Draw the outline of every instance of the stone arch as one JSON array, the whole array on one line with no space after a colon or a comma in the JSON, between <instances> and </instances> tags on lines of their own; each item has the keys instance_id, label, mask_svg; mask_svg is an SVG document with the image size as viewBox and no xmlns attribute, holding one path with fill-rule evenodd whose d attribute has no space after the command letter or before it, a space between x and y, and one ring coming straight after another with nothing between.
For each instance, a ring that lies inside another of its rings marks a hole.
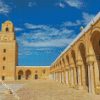
<instances>
[{"instance_id":1,"label":"stone arch","mask_svg":"<svg viewBox=\"0 0 100 100\"><path fill-rule=\"evenodd\" d=\"M29 79L31 75L31 71L29 69L25 71L25 77L27 81Z\"/></svg>"},{"instance_id":2,"label":"stone arch","mask_svg":"<svg viewBox=\"0 0 100 100\"><path fill-rule=\"evenodd\" d=\"M23 76L23 72L24 71L20 70L18 72L18 80L21 80Z\"/></svg>"},{"instance_id":3,"label":"stone arch","mask_svg":"<svg viewBox=\"0 0 100 100\"><path fill-rule=\"evenodd\" d=\"M88 74L88 67L86 59L86 46L82 43L80 43L78 48L80 52L81 57L83 62L83 66L84 72L83 72L85 76L84 75L85 80L84 78L85 82L85 84L89 89L89 85Z\"/></svg>"},{"instance_id":4,"label":"stone arch","mask_svg":"<svg viewBox=\"0 0 100 100\"><path fill-rule=\"evenodd\" d=\"M90 38L90 42L91 41L94 52L97 64L98 68L99 76L99 82L100 80L100 29L94 29Z\"/></svg>"},{"instance_id":5,"label":"stone arch","mask_svg":"<svg viewBox=\"0 0 100 100\"><path fill-rule=\"evenodd\" d=\"M66 59L68 66L68 76L67 81L68 79L68 85L71 85L71 73L70 64L69 55L67 53L66 58Z\"/></svg>"},{"instance_id":6,"label":"stone arch","mask_svg":"<svg viewBox=\"0 0 100 100\"><path fill-rule=\"evenodd\" d=\"M74 62L76 74L76 81L78 85L78 70L76 64L76 55L74 50L71 50L71 54Z\"/></svg>"},{"instance_id":7,"label":"stone arch","mask_svg":"<svg viewBox=\"0 0 100 100\"><path fill-rule=\"evenodd\" d=\"M62 60L62 61L65 68L65 59L63 57Z\"/></svg>"},{"instance_id":8,"label":"stone arch","mask_svg":"<svg viewBox=\"0 0 100 100\"><path fill-rule=\"evenodd\" d=\"M70 65L69 58L68 54L67 56L66 54L66 58L68 65Z\"/></svg>"}]
</instances>

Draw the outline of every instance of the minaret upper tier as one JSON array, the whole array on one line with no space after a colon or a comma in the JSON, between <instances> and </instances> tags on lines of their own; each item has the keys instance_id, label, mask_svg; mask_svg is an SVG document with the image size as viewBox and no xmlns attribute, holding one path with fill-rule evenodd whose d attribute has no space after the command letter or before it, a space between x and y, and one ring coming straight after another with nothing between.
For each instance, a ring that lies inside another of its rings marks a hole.
<instances>
[{"instance_id":1,"label":"minaret upper tier","mask_svg":"<svg viewBox=\"0 0 100 100\"><path fill-rule=\"evenodd\" d=\"M0 41L11 41L15 40L14 26L12 22L11 21L7 21L3 23L1 28L0 37Z\"/></svg>"}]
</instances>

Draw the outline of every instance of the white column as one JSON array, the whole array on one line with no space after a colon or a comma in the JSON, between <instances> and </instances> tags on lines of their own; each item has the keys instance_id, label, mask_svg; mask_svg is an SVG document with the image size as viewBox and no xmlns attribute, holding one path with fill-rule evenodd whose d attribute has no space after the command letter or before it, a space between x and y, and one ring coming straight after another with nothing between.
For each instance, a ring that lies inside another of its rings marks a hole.
<instances>
[{"instance_id":1,"label":"white column","mask_svg":"<svg viewBox=\"0 0 100 100\"><path fill-rule=\"evenodd\" d=\"M56 76L56 72L55 75L55 81L57 77Z\"/></svg>"},{"instance_id":2,"label":"white column","mask_svg":"<svg viewBox=\"0 0 100 100\"><path fill-rule=\"evenodd\" d=\"M56 79L55 75L55 71L54 74L54 81Z\"/></svg>"},{"instance_id":3,"label":"white column","mask_svg":"<svg viewBox=\"0 0 100 100\"><path fill-rule=\"evenodd\" d=\"M60 71L59 75L60 73L60 84L62 81L62 73Z\"/></svg>"},{"instance_id":4,"label":"white column","mask_svg":"<svg viewBox=\"0 0 100 100\"><path fill-rule=\"evenodd\" d=\"M68 79L69 81L68 76L69 78L68 73L68 69L66 72L66 84L68 85L69 84Z\"/></svg>"},{"instance_id":5,"label":"white column","mask_svg":"<svg viewBox=\"0 0 100 100\"><path fill-rule=\"evenodd\" d=\"M78 68L78 85L80 89L82 87L82 83L81 74L81 66L76 67Z\"/></svg>"},{"instance_id":6,"label":"white column","mask_svg":"<svg viewBox=\"0 0 100 100\"><path fill-rule=\"evenodd\" d=\"M94 79L94 73L93 64L91 62L88 66L88 72L89 84L89 93L95 94Z\"/></svg>"},{"instance_id":7,"label":"white column","mask_svg":"<svg viewBox=\"0 0 100 100\"><path fill-rule=\"evenodd\" d=\"M62 72L62 83L64 83L64 72Z\"/></svg>"},{"instance_id":8,"label":"white column","mask_svg":"<svg viewBox=\"0 0 100 100\"><path fill-rule=\"evenodd\" d=\"M58 80L58 72L56 73L57 75L57 82Z\"/></svg>"},{"instance_id":9,"label":"white column","mask_svg":"<svg viewBox=\"0 0 100 100\"><path fill-rule=\"evenodd\" d=\"M74 75L72 67L71 70L71 85L74 86Z\"/></svg>"}]
</instances>

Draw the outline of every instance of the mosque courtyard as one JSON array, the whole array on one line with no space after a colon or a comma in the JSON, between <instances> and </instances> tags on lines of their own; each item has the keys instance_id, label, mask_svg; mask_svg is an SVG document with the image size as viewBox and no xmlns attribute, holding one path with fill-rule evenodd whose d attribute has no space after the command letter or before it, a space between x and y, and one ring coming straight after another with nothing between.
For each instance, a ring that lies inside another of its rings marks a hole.
<instances>
[{"instance_id":1,"label":"mosque courtyard","mask_svg":"<svg viewBox=\"0 0 100 100\"><path fill-rule=\"evenodd\" d=\"M15 92L15 96L14 94L10 94L7 89L6 90L2 84L0 86L0 100L18 100L18 97L17 99L16 94L19 98L19 100L98 100L100 99L100 95L94 95L89 93L85 90L79 90L67 87L66 84L61 84L61 83L50 80L35 80L31 81L22 81L10 82L6 82L7 86L8 86Z\"/></svg>"}]
</instances>

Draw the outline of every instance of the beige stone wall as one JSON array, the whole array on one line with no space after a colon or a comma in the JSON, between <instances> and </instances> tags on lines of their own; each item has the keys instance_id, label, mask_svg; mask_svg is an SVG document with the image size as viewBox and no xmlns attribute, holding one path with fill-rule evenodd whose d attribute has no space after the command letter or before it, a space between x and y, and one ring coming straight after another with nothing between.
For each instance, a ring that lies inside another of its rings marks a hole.
<instances>
[{"instance_id":1,"label":"beige stone wall","mask_svg":"<svg viewBox=\"0 0 100 100\"><path fill-rule=\"evenodd\" d=\"M17 80L34 80L35 79L35 75L37 75L37 79L48 79L50 74L50 69L49 66L18 66L16 67L16 78ZM29 73L29 74L28 73ZM27 75L28 74L28 75Z\"/></svg>"}]
</instances>

